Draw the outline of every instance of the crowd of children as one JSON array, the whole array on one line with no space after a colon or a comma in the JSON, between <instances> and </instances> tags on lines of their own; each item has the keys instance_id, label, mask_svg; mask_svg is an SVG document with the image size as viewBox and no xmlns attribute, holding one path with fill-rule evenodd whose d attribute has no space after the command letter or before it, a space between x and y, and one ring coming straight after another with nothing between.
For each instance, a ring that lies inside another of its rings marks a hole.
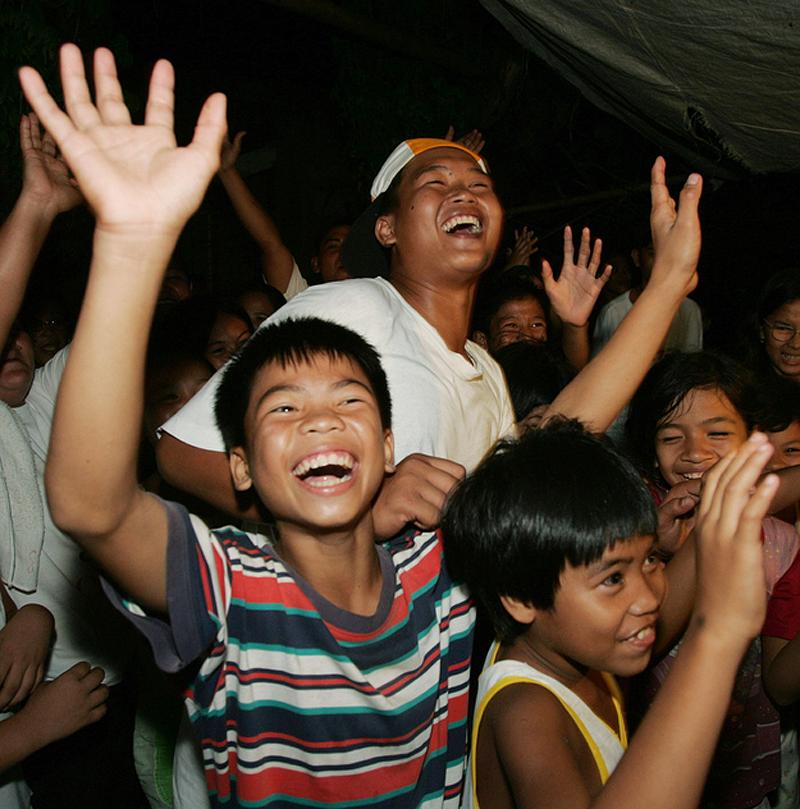
<instances>
[{"instance_id":1,"label":"crowd of children","mask_svg":"<svg viewBox=\"0 0 800 809\"><path fill-rule=\"evenodd\" d=\"M60 53L63 111L33 67L22 67L19 81L32 110L19 125L25 175L19 200L0 230L0 516L4 528L0 562L0 806L5 807L532 807L798 809L798 751L792 708L800 695L800 577L797 507L800 484L800 269L770 278L755 316L746 365L702 348L702 315L687 295L697 286L702 178L690 174L676 202L669 194L662 157L651 168L651 242L633 250L636 278L603 308L597 303L613 272L584 228L576 252L567 226L561 270L533 261L537 240L523 227L506 262L495 263L505 221L479 136L405 139L375 175L369 207L354 221L325 223L307 279L271 218L235 169L244 133L228 141L224 95L205 101L190 145L178 147L173 132L174 74L166 60L153 67L143 125L132 124L109 50L95 51L91 92L79 48L65 44ZM178 238L216 173L262 258L259 281L229 300L200 295L174 255ZM75 331L57 303L24 293L54 217L83 202L96 218L89 279Z\"/></svg>"}]
</instances>

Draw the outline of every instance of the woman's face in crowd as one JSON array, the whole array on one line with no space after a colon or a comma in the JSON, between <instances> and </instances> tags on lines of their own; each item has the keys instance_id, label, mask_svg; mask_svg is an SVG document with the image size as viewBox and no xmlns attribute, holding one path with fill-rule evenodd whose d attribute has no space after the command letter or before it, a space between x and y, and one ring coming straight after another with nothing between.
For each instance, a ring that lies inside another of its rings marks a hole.
<instances>
[{"instance_id":1,"label":"woman's face in crowd","mask_svg":"<svg viewBox=\"0 0 800 809\"><path fill-rule=\"evenodd\" d=\"M725 394L717 389L696 388L689 393L659 427L656 433L656 457L659 470L665 482L671 487L688 480L698 480L727 453L741 445L747 438L747 427L742 417Z\"/></svg>"},{"instance_id":2,"label":"woman's face in crowd","mask_svg":"<svg viewBox=\"0 0 800 809\"><path fill-rule=\"evenodd\" d=\"M766 353L772 365L778 373L796 382L800 382L800 316L800 298L788 302L779 307L771 313L762 325L762 337Z\"/></svg>"}]
</instances>

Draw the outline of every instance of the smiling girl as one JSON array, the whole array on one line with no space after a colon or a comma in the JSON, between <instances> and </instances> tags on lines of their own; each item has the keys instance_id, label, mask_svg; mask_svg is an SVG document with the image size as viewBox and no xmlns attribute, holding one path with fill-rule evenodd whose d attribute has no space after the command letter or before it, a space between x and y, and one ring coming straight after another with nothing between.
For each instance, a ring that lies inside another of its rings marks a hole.
<instances>
[{"instance_id":1,"label":"smiling girl","mask_svg":"<svg viewBox=\"0 0 800 809\"><path fill-rule=\"evenodd\" d=\"M632 401L627 427L628 437L660 508L659 535L670 552L677 552L686 542L686 551L690 551L694 514L703 476L720 460L745 442L752 426L753 389L744 369L731 359L708 351L690 354L672 353L654 365ZM752 643L739 669L727 718L722 731L701 806L740 809L767 806L767 794L777 787L780 777L780 730L778 716L765 694L761 683L760 640ZM790 565L797 551L798 537L790 525L768 517L762 523L767 589L768 593ZM667 568L674 604L683 596L690 607L694 570L683 565L687 552L677 555ZM666 654L638 683L644 703L650 703L681 648L678 640Z\"/></svg>"}]
</instances>

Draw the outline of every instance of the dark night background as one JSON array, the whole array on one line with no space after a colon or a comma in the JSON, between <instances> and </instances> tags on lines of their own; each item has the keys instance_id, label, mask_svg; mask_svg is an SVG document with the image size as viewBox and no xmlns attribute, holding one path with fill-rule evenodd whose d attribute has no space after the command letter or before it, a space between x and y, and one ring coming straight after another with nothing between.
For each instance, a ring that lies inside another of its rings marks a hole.
<instances>
[{"instance_id":1,"label":"dark night background","mask_svg":"<svg viewBox=\"0 0 800 809\"><path fill-rule=\"evenodd\" d=\"M335 0L190 0L0 0L4 63L0 85L0 146L4 213L10 209L21 181L16 124L25 107L16 84L15 67L26 62L40 69L53 90L58 42L72 40L87 54L101 43L114 49L129 106L141 118L149 71L157 57L170 58L176 69L176 126L179 143L188 141L203 98L219 89L228 95L230 133L246 130L241 168L252 190L279 224L285 241L305 267L319 226L336 215L354 216L365 206L372 177L392 148L405 137L443 135L452 122L458 135L476 126L487 137L485 151L508 211L508 230L527 223L539 234L542 253L560 262L562 226L588 226L607 243L606 255L632 246L647 223L649 167L661 148L592 106L574 88L521 48L476 0ZM711 320L710 342L726 345L741 331L744 314L763 278L776 268L796 264L800 237L795 223L797 176L744 176L735 181L706 180L702 210L704 237L700 286L695 294ZM235 217L220 186L215 182L179 245L181 260L200 283L220 293L255 274L258 264L255 250ZM92 222L84 210L61 217L38 265L35 283L60 288L73 303L79 300L88 263ZM680 181L692 168L667 153L668 175Z\"/></svg>"}]
</instances>

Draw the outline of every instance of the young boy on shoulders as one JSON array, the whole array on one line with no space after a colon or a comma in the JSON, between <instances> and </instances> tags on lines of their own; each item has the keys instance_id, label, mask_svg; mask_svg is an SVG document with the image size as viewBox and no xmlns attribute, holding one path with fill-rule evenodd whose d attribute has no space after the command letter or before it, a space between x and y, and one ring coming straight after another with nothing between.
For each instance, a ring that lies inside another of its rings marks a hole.
<instances>
[{"instance_id":1,"label":"young boy on shoulders","mask_svg":"<svg viewBox=\"0 0 800 809\"><path fill-rule=\"evenodd\" d=\"M466 734L468 673L473 611L464 589L453 586L444 567L438 533L410 534L382 546L376 544L371 507L392 460L391 408L386 378L376 352L361 338L340 326L308 318L263 328L227 368L215 409L228 449L231 476L237 490L255 489L276 520L274 540L229 528L213 531L182 508L140 490L136 483L136 454L142 414L145 351L162 275L184 222L195 210L216 167L225 127L225 98L215 94L204 104L191 145L177 149L172 130L173 72L167 61L154 66L143 127L131 126L109 50L97 50L94 63L96 105L91 102L79 49L69 44L61 50L61 71L67 115L57 108L36 71L24 67L19 75L26 95L61 148L97 218L91 270L82 312L60 391L46 474L53 518L97 559L119 590L118 603L150 639L160 666L175 670L197 660L201 666L186 699L201 742L211 801L223 806L457 806L461 792Z\"/></svg>"},{"instance_id":2,"label":"young boy on shoulders","mask_svg":"<svg viewBox=\"0 0 800 809\"><path fill-rule=\"evenodd\" d=\"M656 517L650 495L633 467L608 445L587 433L577 422L553 421L514 444L502 444L456 491L446 509L442 525L449 567L484 602L498 637L479 681L465 806L582 809L586 807L691 807L697 804L728 703L737 667L750 641L758 634L766 609L765 576L759 526L778 483L771 474L751 493L772 450L764 435L756 434L707 473L698 513L698 595L681 656L629 747L620 694L613 677L640 673L650 660L660 606L665 596L665 578L656 543Z\"/></svg>"}]
</instances>

